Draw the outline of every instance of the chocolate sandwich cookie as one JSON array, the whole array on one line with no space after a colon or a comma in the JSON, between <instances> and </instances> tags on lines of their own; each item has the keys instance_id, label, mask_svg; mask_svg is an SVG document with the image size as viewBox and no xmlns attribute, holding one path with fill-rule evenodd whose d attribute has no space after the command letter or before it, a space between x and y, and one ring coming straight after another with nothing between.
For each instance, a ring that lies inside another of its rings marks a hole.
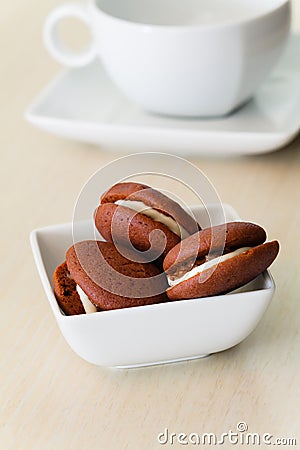
<instances>
[{"instance_id":1,"label":"chocolate sandwich cookie","mask_svg":"<svg viewBox=\"0 0 300 450\"><path fill-rule=\"evenodd\" d=\"M154 220L144 214L138 213L129 208L112 203L108 203L98 206L95 216L95 223L96 227L105 240L112 242L113 241L125 245L130 241L131 245L136 249L143 252L149 251L146 257L150 261L156 260L161 255L164 257L176 244L180 242L180 237L171 231L167 226L160 222Z\"/></svg>"},{"instance_id":2,"label":"chocolate sandwich cookie","mask_svg":"<svg viewBox=\"0 0 300 450\"><path fill-rule=\"evenodd\" d=\"M126 245L129 239L132 246L141 251L147 251L150 247L154 254L162 254L164 256L181 240L181 236L187 236L198 231L200 228L197 222L176 202L159 191L143 184L129 182L127 183L118 183L108 190L101 198L101 203L95 213L95 224L98 230L105 239L111 241L117 239L118 242L122 242ZM161 233L153 234L149 234L158 229Z\"/></svg>"},{"instance_id":3,"label":"chocolate sandwich cookie","mask_svg":"<svg viewBox=\"0 0 300 450\"><path fill-rule=\"evenodd\" d=\"M84 314L87 312L98 311L91 303L89 306L87 302L85 302L86 307L82 302L79 293L80 292L76 283L70 276L67 266L66 261L56 268L52 278L54 291L57 301L59 305L63 312L67 315L73 315Z\"/></svg>"},{"instance_id":4,"label":"chocolate sandwich cookie","mask_svg":"<svg viewBox=\"0 0 300 450\"><path fill-rule=\"evenodd\" d=\"M75 244L67 251L66 258L67 265L70 276L76 285L80 286L81 290L81 296L85 295L88 299L97 309L108 310L159 303L167 300L165 293L167 286L166 276L154 265L150 263L135 262L136 251L131 253L132 258L124 257L111 242L89 241L84 241Z\"/></svg>"},{"instance_id":5,"label":"chocolate sandwich cookie","mask_svg":"<svg viewBox=\"0 0 300 450\"><path fill-rule=\"evenodd\" d=\"M165 258L163 265L167 275L170 287L166 290L170 300L197 298L225 294L242 286L251 281L269 267L277 256L279 249L279 243L275 241L265 243L266 233L260 226L245 222L232 222L203 230L185 239L174 247Z\"/></svg>"}]
</instances>

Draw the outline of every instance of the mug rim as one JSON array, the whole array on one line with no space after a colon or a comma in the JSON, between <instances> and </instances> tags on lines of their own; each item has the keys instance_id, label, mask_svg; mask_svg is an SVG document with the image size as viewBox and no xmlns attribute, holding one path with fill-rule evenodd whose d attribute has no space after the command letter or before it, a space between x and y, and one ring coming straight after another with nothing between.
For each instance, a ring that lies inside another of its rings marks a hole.
<instances>
[{"instance_id":1,"label":"mug rim","mask_svg":"<svg viewBox=\"0 0 300 450\"><path fill-rule=\"evenodd\" d=\"M270 5L270 8L264 12L240 19L234 19L218 23L192 24L193 25L183 24L157 24L153 23L139 22L115 16L101 9L97 3L97 0L89 0L88 5L95 13L106 17L112 21L117 23L135 28L151 30L157 30L173 32L186 32L191 31L206 32L225 29L232 29L240 26L244 26L266 18L286 8L286 7L291 8L291 0L278 0L277 5Z\"/></svg>"}]
</instances>

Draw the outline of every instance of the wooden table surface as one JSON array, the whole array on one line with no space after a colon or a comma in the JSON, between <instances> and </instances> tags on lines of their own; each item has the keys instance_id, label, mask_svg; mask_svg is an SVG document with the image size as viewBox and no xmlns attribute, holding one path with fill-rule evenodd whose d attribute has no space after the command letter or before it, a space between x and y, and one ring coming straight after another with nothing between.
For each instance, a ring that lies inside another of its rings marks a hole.
<instances>
[{"instance_id":1,"label":"wooden table surface","mask_svg":"<svg viewBox=\"0 0 300 450\"><path fill-rule=\"evenodd\" d=\"M244 342L232 349L201 360L134 370L111 370L91 365L80 359L67 345L59 331L40 282L29 245L29 234L32 229L50 224L67 222L71 220L75 200L85 181L99 168L121 155L104 149L69 141L44 133L27 124L23 118L24 111L34 96L50 81L60 68L47 54L41 42L42 23L48 11L61 2L54 0L46 2L13 0L2 5L1 22L1 179L1 316L1 397L0 448L4 450L123 449L137 450L162 448L156 437L167 428L170 433L212 432L218 434L236 429L237 423L244 420L248 425L248 431L298 439L296 448L300 448L300 424L299 417L300 395L299 373L300 313L300 137L286 148L268 155L217 159L195 158L190 160L203 170L213 183L224 201L233 205L244 219L258 222L266 228L270 239L277 238L281 244L281 253L271 269L277 285L276 294L267 312L256 329ZM299 0L294 0L293 29L300 31ZM183 448L178 442L164 448Z\"/></svg>"}]
</instances>

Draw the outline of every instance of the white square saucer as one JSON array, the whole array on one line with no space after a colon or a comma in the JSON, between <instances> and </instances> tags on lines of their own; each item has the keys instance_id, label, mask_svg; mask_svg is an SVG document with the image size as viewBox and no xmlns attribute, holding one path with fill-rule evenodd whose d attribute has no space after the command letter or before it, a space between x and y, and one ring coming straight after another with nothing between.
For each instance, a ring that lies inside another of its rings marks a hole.
<instances>
[{"instance_id":1,"label":"white square saucer","mask_svg":"<svg viewBox=\"0 0 300 450\"><path fill-rule=\"evenodd\" d=\"M269 272L265 272L243 288L228 294L208 298L174 301L166 303L70 316L63 315L54 296L51 280L55 267L64 261L66 251L73 243L71 223L51 226L33 231L31 235L31 246L42 283L53 313L64 337L72 349L85 360L97 365L113 367L135 367L194 359L227 349L243 341L255 328L269 305L275 290L275 284ZM92 239L90 221L84 221L76 226L80 231L80 239ZM223 205L226 221L240 220L237 213L228 205ZM206 210L202 207L191 208L200 224L207 218ZM217 225L218 210L214 213L210 206L212 222Z\"/></svg>"},{"instance_id":2,"label":"white square saucer","mask_svg":"<svg viewBox=\"0 0 300 450\"><path fill-rule=\"evenodd\" d=\"M34 125L49 132L68 138L126 151L163 151L185 155L235 155L265 153L279 148L289 143L298 134L300 123L300 60L299 55L300 35L292 35L283 56L275 69L250 102L229 116L213 119L187 119L156 116L142 111L121 94L109 79L99 61L83 68L64 70L33 103L26 112L26 119Z\"/></svg>"}]
</instances>

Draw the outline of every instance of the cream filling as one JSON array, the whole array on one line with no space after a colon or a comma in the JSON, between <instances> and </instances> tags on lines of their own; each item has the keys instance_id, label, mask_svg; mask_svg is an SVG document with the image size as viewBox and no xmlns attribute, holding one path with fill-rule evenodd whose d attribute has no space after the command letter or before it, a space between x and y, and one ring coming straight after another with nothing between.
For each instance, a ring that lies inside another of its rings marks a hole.
<instances>
[{"instance_id":1,"label":"cream filling","mask_svg":"<svg viewBox=\"0 0 300 450\"><path fill-rule=\"evenodd\" d=\"M213 266L223 262L236 256L250 249L250 247L243 247L229 253L216 258L214 258L200 265L195 267L189 271L181 277L174 280L171 279L171 277L167 276L169 285L172 287L197 275L204 271L213 267Z\"/></svg>"},{"instance_id":2,"label":"cream filling","mask_svg":"<svg viewBox=\"0 0 300 450\"><path fill-rule=\"evenodd\" d=\"M86 314L97 312L97 311L96 307L92 304L88 297L78 284L76 284L76 289L85 310Z\"/></svg>"},{"instance_id":3,"label":"cream filling","mask_svg":"<svg viewBox=\"0 0 300 450\"><path fill-rule=\"evenodd\" d=\"M145 215L167 226L172 232L181 237L181 233L184 238L189 234L181 227L178 224L174 219L152 208L140 201L126 200L119 200L114 203L116 204L127 207Z\"/></svg>"}]
</instances>

